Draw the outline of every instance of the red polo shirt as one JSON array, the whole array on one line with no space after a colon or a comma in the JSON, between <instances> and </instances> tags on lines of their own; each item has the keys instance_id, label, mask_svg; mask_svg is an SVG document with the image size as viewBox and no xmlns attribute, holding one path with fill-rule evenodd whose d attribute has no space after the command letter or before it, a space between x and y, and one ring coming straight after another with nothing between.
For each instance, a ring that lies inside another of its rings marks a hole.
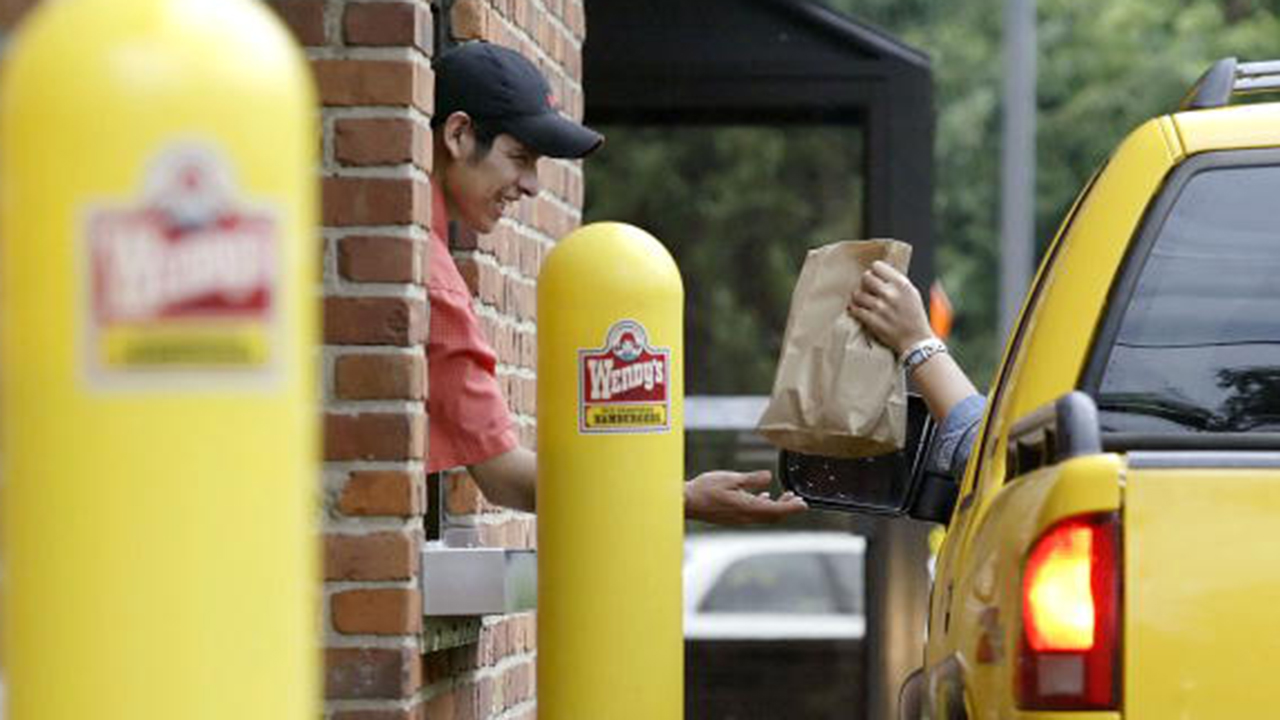
<instances>
[{"instance_id":1,"label":"red polo shirt","mask_svg":"<svg viewBox=\"0 0 1280 720\"><path fill-rule=\"evenodd\" d=\"M427 285L430 307L429 339L427 343L429 438L427 472L434 472L483 461L514 449L518 442L513 422L495 376L497 358L483 334L472 308L472 297L451 256L447 243L447 208L442 191L433 182L433 200L428 281Z\"/></svg>"}]
</instances>

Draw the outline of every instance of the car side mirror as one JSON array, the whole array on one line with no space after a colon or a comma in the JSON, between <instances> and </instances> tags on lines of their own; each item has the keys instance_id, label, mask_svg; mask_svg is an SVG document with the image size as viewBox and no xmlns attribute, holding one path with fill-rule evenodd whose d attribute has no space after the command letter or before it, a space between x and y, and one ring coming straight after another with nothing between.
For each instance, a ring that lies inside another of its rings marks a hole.
<instances>
[{"instance_id":1,"label":"car side mirror","mask_svg":"<svg viewBox=\"0 0 1280 720\"><path fill-rule=\"evenodd\" d=\"M949 520L956 501L958 485L950 476L928 472L927 461L935 432L935 425L922 398L913 394L908 396L907 432L903 449L889 454L865 458L850 459L811 455L782 450L779 459L779 477L784 488L796 494L813 507L844 512L909 517L920 520L945 524Z\"/></svg>"}]
</instances>

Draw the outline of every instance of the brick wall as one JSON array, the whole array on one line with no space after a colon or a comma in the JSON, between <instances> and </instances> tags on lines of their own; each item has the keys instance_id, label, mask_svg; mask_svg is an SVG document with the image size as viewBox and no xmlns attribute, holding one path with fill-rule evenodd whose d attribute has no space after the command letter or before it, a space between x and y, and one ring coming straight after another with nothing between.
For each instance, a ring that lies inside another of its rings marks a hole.
<instances>
[{"instance_id":1,"label":"brick wall","mask_svg":"<svg viewBox=\"0 0 1280 720\"><path fill-rule=\"evenodd\" d=\"M432 158L429 123L434 104L431 59L435 51L440 0L268 0L306 49L320 90L322 123L323 241L325 460L323 487L325 577L323 630L326 666L325 720L439 720L481 718L524 720L535 717L535 622L532 614L445 621L422 619L418 549L434 533L436 515L451 527L473 528L487 546L531 547L535 540L534 517L488 505L464 470L444 474L438 494L423 472L427 441L425 340L430 316L425 294ZM476 309L500 359L499 379L519 423L522 443L535 446L536 273L552 244L579 224L583 190L581 163L546 159L539 168L543 190L489 235L456 238L455 257L477 300ZM448 16L453 39L484 39L519 49L543 68L564 109L582 118L581 47L585 34L584 0L456 0ZM36 0L0 0L0 31L8 31Z\"/></svg>"},{"instance_id":2,"label":"brick wall","mask_svg":"<svg viewBox=\"0 0 1280 720\"><path fill-rule=\"evenodd\" d=\"M486 546L531 547L535 540L534 518L488 504L463 469L444 474L437 487L426 479L425 358L422 349L430 319L424 289L430 204L432 72L439 9L426 0L273 0L272 4L307 48L321 90L323 123L326 452L325 477L325 582L326 718L334 720L437 720L453 718L523 719L535 717L535 623L533 614L444 621L421 618L417 548L436 534L436 517L450 528L473 530ZM523 444L535 446L536 273L548 249L579 223L583 186L580 162L544 160L539 170L543 189L489 235L454 238L455 259L477 299L476 311L499 356L499 381L518 420ZM543 68L566 111L582 117L581 46L585 31L583 0L458 0L448 15L453 40L482 38L519 49Z\"/></svg>"}]
</instances>

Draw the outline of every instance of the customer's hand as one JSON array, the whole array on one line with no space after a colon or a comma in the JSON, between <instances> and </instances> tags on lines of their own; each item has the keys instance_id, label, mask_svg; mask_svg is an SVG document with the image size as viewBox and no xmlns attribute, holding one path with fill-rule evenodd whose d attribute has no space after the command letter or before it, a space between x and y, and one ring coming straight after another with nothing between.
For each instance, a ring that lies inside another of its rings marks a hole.
<instances>
[{"instance_id":1,"label":"customer's hand","mask_svg":"<svg viewBox=\"0 0 1280 720\"><path fill-rule=\"evenodd\" d=\"M848 308L851 315L862 324L881 342L900 356L917 343L933 336L920 294L905 275L883 261L876 261L862 276L859 287L855 290Z\"/></svg>"},{"instance_id":2,"label":"customer's hand","mask_svg":"<svg viewBox=\"0 0 1280 720\"><path fill-rule=\"evenodd\" d=\"M808 506L802 499L786 491L774 500L767 491L771 483L771 474L768 470L749 473L719 470L703 473L684 484L686 518L723 525L740 525L776 522L784 518L806 510Z\"/></svg>"}]
</instances>

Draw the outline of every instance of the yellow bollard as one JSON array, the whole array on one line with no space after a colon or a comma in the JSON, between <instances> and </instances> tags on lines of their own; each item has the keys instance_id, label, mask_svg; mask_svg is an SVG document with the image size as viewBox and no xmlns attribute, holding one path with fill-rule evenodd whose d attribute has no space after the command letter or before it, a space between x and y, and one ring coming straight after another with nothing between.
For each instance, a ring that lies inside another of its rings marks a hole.
<instances>
[{"instance_id":1,"label":"yellow bollard","mask_svg":"<svg viewBox=\"0 0 1280 720\"><path fill-rule=\"evenodd\" d=\"M315 102L305 58L266 7L246 0L68 0L44 3L28 20L6 54L0 88L1 377L3 441L3 646L11 720L160 720L311 720L319 716L317 498L318 435L315 358L318 343Z\"/></svg>"},{"instance_id":2,"label":"yellow bollard","mask_svg":"<svg viewBox=\"0 0 1280 720\"><path fill-rule=\"evenodd\" d=\"M663 246L643 230L617 222L586 225L560 242L547 259L539 277L538 418L538 527L539 569L537 690L540 716L557 720L673 720L683 717L683 656L681 594L683 514L683 289L677 267Z\"/></svg>"}]
</instances>

